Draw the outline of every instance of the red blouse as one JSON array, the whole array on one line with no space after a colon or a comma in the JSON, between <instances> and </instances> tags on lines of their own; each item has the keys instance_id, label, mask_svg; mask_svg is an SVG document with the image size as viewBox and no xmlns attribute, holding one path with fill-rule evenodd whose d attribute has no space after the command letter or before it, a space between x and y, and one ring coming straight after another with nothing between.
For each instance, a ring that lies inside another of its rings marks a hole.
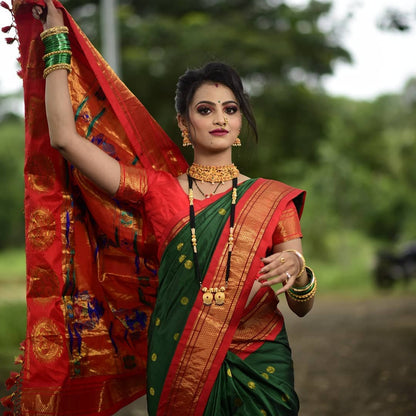
<instances>
[{"instance_id":1,"label":"red blouse","mask_svg":"<svg viewBox=\"0 0 416 416\"><path fill-rule=\"evenodd\" d=\"M167 224L179 211L188 210L189 204L188 196L183 190L176 178L169 173L161 171L148 170L138 167L120 164L120 185L115 197L120 200L128 203L133 206L143 202L146 215L153 227L158 244L159 244ZM273 246L289 240L302 237L301 229L298 214L293 201L290 201L282 213L281 217L273 235ZM227 191L217 194L209 199L200 200L194 199L194 205L196 210L204 206L221 197Z\"/></svg>"}]
</instances>

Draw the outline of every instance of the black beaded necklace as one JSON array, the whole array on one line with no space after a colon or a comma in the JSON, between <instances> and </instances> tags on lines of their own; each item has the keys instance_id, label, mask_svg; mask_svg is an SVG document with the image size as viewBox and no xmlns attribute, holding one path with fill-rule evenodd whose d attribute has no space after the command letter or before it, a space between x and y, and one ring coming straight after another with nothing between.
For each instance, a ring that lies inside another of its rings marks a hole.
<instances>
[{"instance_id":1,"label":"black beaded necklace","mask_svg":"<svg viewBox=\"0 0 416 416\"><path fill-rule=\"evenodd\" d=\"M188 192L190 216L191 242L193 249L193 253L195 273L200 285L201 290L203 293L203 301L204 305L209 306L212 304L213 300L215 300L216 305L223 305L225 301L225 291L228 283L230 272L231 256L234 243L234 236L235 210L237 195L237 190L238 178L232 178L231 206L230 215L230 226L229 231L227 260L225 282L225 286L212 288L203 287L198 258L197 243L195 224L195 213L193 201L193 185L194 179L188 174Z\"/></svg>"}]
</instances>

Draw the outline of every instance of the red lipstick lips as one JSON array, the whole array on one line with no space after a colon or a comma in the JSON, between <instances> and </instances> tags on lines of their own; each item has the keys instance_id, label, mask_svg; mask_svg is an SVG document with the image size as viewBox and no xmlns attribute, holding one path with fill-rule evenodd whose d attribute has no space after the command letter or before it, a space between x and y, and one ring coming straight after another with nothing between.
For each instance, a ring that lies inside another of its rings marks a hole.
<instances>
[{"instance_id":1,"label":"red lipstick lips","mask_svg":"<svg viewBox=\"0 0 416 416\"><path fill-rule=\"evenodd\" d=\"M216 129L211 131L210 130L210 134L216 136L223 136L227 134L228 134L228 130L222 129Z\"/></svg>"}]
</instances>

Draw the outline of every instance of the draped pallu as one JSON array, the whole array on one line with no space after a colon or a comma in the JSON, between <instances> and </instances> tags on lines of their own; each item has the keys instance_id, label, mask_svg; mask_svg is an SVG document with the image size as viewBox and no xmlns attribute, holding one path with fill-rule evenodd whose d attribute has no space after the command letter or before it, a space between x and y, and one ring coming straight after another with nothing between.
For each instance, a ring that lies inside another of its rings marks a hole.
<instances>
[{"instance_id":1,"label":"draped pallu","mask_svg":"<svg viewBox=\"0 0 416 416\"><path fill-rule=\"evenodd\" d=\"M13 403L15 415L109 415L145 392L145 380L148 327L155 300L158 264L155 241L152 230L142 212L134 213L121 202L104 195L62 159L58 152L50 147L44 100L43 57L44 49L39 37L43 26L31 16L33 4L45 5L42 1L13 1L13 13L18 36L25 105L25 201L27 281L27 335L24 344L23 370L16 380L18 391L5 401ZM167 171L177 176L188 168L178 149L140 103L113 72L62 6L55 2L63 10L72 48L72 71L68 79L78 133L123 163Z\"/></svg>"}]
</instances>

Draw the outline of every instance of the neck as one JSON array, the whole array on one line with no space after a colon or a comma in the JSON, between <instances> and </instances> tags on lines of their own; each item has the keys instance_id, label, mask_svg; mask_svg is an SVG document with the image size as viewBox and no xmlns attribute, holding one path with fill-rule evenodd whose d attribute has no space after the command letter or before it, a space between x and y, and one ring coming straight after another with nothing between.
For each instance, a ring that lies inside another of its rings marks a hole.
<instances>
[{"instance_id":1,"label":"neck","mask_svg":"<svg viewBox=\"0 0 416 416\"><path fill-rule=\"evenodd\" d=\"M232 156L231 152L227 148L227 152L203 154L200 152L194 152L194 162L200 165L219 166L223 166L232 164Z\"/></svg>"}]
</instances>

